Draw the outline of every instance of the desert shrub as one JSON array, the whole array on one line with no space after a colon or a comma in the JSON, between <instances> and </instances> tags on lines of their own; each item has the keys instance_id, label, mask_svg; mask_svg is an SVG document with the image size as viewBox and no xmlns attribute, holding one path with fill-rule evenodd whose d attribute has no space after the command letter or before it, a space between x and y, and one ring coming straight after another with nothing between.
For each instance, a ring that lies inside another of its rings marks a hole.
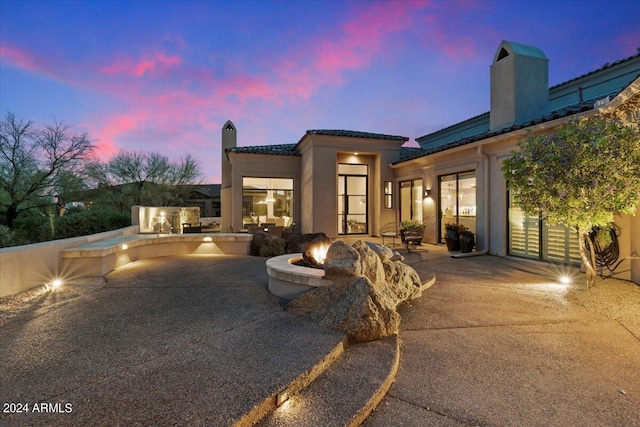
<instances>
[{"instance_id":1,"label":"desert shrub","mask_svg":"<svg viewBox=\"0 0 640 427\"><path fill-rule=\"evenodd\" d=\"M33 211L21 213L14 221L12 229L15 232L16 244L23 244L36 243L51 240L53 237L52 226L54 218L39 212Z\"/></svg>"},{"instance_id":2,"label":"desert shrub","mask_svg":"<svg viewBox=\"0 0 640 427\"><path fill-rule=\"evenodd\" d=\"M53 223L53 234L55 239L60 239L86 235L98 233L125 227L130 225L130 216L118 213L108 209L103 209L98 208L89 210L79 211L59 217L56 217Z\"/></svg>"},{"instance_id":3,"label":"desert shrub","mask_svg":"<svg viewBox=\"0 0 640 427\"><path fill-rule=\"evenodd\" d=\"M266 239L263 243L259 250L259 257L270 257L282 255L285 253L285 245L286 241L282 239L275 238L271 239Z\"/></svg>"},{"instance_id":4,"label":"desert shrub","mask_svg":"<svg viewBox=\"0 0 640 427\"><path fill-rule=\"evenodd\" d=\"M0 247L8 247L17 245L17 239L16 235L14 231L8 227L0 224Z\"/></svg>"}]
</instances>

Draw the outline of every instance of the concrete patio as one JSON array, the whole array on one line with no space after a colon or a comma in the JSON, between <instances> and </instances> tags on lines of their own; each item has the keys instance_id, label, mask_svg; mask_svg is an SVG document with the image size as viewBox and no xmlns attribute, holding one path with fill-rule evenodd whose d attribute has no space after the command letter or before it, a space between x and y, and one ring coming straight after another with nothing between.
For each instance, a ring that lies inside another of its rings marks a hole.
<instances>
[{"instance_id":1,"label":"concrete patio","mask_svg":"<svg viewBox=\"0 0 640 427\"><path fill-rule=\"evenodd\" d=\"M0 414L1 425L251 425L268 409L278 390L292 390L290 401L266 417L260 425L347 425L359 422L353 413L393 375L397 346L390 340L343 349L343 336L283 312L283 303L268 292L264 258L230 255L188 255L135 261L101 278L84 278L55 292L34 291L0 299L0 397L3 403L46 403L51 412ZM633 310L621 314L619 307L640 305L640 286L615 282L623 288L623 301L610 301L612 309L599 312L584 301L583 292L557 285L557 272L545 265L494 257L452 259L442 246L423 245L405 257L423 278L436 275L438 280L421 298L403 307L399 368L389 392L364 424L370 426L409 425L453 426L458 425L640 425L640 321Z\"/></svg>"}]
</instances>

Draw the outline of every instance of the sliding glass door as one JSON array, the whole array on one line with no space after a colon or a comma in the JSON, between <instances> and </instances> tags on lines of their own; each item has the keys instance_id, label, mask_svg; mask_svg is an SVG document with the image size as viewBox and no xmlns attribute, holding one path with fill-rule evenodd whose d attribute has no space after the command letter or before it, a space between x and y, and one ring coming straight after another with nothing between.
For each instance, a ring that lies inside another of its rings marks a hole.
<instances>
[{"instance_id":1,"label":"sliding glass door","mask_svg":"<svg viewBox=\"0 0 640 427\"><path fill-rule=\"evenodd\" d=\"M441 176L439 180L440 208L440 240L444 239L445 231L445 225L450 223L464 226L474 233L476 233L476 180L475 171L462 173Z\"/></svg>"}]
</instances>

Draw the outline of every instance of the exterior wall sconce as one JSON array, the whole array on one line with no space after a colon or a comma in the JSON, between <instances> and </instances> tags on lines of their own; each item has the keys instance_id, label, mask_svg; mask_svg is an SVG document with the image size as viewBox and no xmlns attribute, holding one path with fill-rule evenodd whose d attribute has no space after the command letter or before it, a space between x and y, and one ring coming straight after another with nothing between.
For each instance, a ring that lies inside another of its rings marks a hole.
<instances>
[{"instance_id":1,"label":"exterior wall sconce","mask_svg":"<svg viewBox=\"0 0 640 427\"><path fill-rule=\"evenodd\" d=\"M424 196L425 198L429 198L431 194L431 190L425 188L424 192Z\"/></svg>"},{"instance_id":2,"label":"exterior wall sconce","mask_svg":"<svg viewBox=\"0 0 640 427\"><path fill-rule=\"evenodd\" d=\"M384 208L389 209L393 208L393 182L391 181L385 181L384 186Z\"/></svg>"}]
</instances>

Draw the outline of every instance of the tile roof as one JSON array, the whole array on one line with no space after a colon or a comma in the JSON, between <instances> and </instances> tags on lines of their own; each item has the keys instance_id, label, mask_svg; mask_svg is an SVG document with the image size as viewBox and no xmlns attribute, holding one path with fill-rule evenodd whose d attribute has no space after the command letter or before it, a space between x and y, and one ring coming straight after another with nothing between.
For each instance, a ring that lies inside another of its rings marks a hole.
<instances>
[{"instance_id":1,"label":"tile roof","mask_svg":"<svg viewBox=\"0 0 640 427\"><path fill-rule=\"evenodd\" d=\"M300 152L296 148L296 144L278 144L274 145L250 146L240 147L236 147L225 150L227 152L235 153L254 154L279 155L292 156L301 156Z\"/></svg>"},{"instance_id":2,"label":"tile roof","mask_svg":"<svg viewBox=\"0 0 640 427\"><path fill-rule=\"evenodd\" d=\"M605 64L601 67L597 69L582 75L576 77L554 86L550 87L550 90L556 89L564 85L566 85L577 80L579 80L591 75L595 74L607 69L626 62L640 57L640 48L638 53L629 57L614 61L614 62Z\"/></svg>"},{"instance_id":3,"label":"tile roof","mask_svg":"<svg viewBox=\"0 0 640 427\"><path fill-rule=\"evenodd\" d=\"M315 135L338 136L354 138L381 139L401 141L407 141L410 139L407 137L395 135L390 135L374 133L355 131L346 130L330 129L317 129L315 130L307 130L305 134L298 142L299 145L305 137L309 135Z\"/></svg>"},{"instance_id":4,"label":"tile roof","mask_svg":"<svg viewBox=\"0 0 640 427\"><path fill-rule=\"evenodd\" d=\"M408 137L381 134L346 130L307 130L305 134L297 144L283 144L254 146L236 147L225 150L228 153L258 154L271 155L301 156L301 154L297 147L300 142L308 135L316 135L339 136L357 138L380 139L403 141L408 141Z\"/></svg>"}]
</instances>

